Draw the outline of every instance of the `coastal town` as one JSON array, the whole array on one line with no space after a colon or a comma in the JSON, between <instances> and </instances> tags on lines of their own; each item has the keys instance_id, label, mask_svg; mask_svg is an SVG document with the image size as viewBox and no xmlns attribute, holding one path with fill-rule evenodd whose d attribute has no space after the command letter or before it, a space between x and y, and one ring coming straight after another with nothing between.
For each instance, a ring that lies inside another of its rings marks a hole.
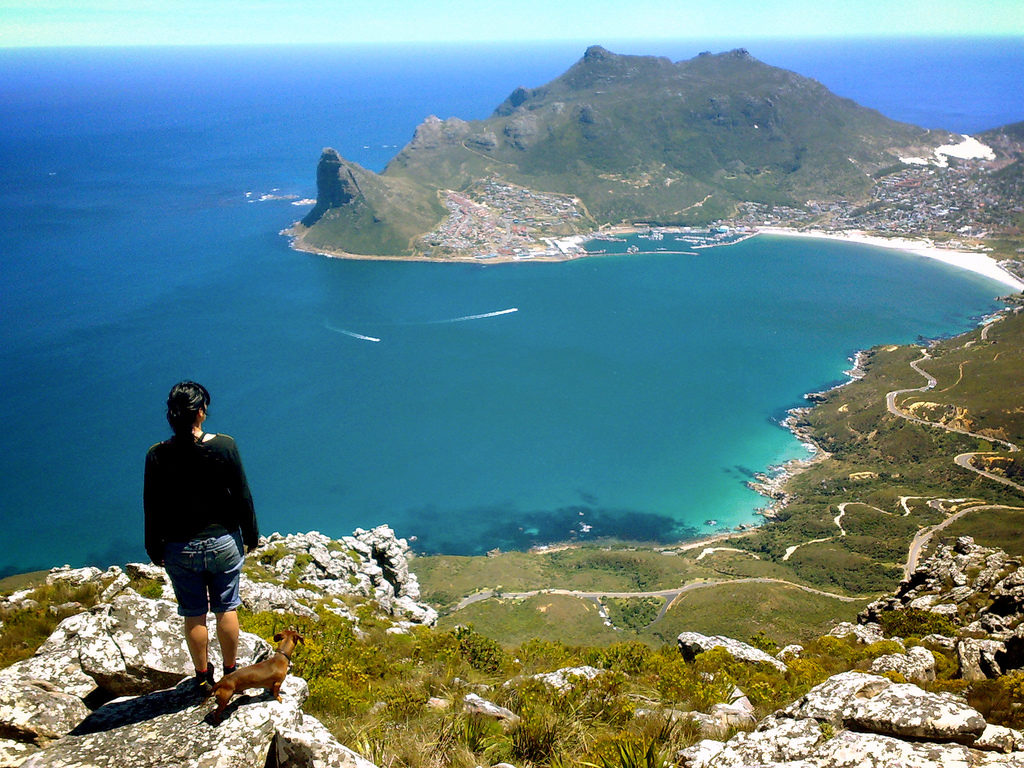
<instances>
[{"instance_id":1,"label":"coastal town","mask_svg":"<svg viewBox=\"0 0 1024 768\"><path fill-rule=\"evenodd\" d=\"M436 255L456 256L470 254L479 259L495 259L566 258L580 253L582 238L563 244L559 238L582 235L588 228L588 220L581 211L582 202L571 196L539 192L492 177L478 182L465 193L445 191L445 205L449 212L438 228L419 239L421 248Z\"/></svg>"},{"instance_id":2,"label":"coastal town","mask_svg":"<svg viewBox=\"0 0 1024 768\"><path fill-rule=\"evenodd\" d=\"M908 163L890 167L875 175L870 201L857 203L846 201L824 202L808 201L804 209L751 203L741 204L739 214L730 222L735 226L810 226L827 231L862 230L889 236L919 236L923 233L949 233L954 236L946 243L950 247L963 247L957 238L984 238L993 232L1014 228L1024 214L1024 200L1019 189L997 173L1006 163L984 158L968 158L954 161L945 166L919 163Z\"/></svg>"},{"instance_id":3,"label":"coastal town","mask_svg":"<svg viewBox=\"0 0 1024 768\"><path fill-rule=\"evenodd\" d=\"M975 142L982 150L968 157L938 155L928 159L903 157L900 162L876 172L867 200L808 201L801 207L750 202L740 203L734 216L705 227L661 227L654 224L623 222L622 226L598 230L581 200L572 196L536 191L493 176L479 181L463 192L448 190L443 193L448 214L437 228L417 241L421 254L434 258L469 258L480 261L561 260L617 249L585 248L583 244L594 239L612 240L632 232L657 242L667 234L684 235L646 249L632 246L629 251L648 250L690 252L692 248L734 241L764 228L782 227L828 234L855 231L885 238L929 238L935 247L958 250L975 248L978 241L995 233L1016 230L1024 216L1024 199L1020 180L1000 173L1018 147L1002 147L998 157L987 147Z\"/></svg>"}]
</instances>

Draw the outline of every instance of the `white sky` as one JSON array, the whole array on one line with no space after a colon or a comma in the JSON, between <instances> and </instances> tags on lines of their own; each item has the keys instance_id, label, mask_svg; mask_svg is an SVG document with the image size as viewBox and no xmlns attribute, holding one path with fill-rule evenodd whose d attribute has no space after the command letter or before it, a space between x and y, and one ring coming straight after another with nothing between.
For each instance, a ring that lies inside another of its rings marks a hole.
<instances>
[{"instance_id":1,"label":"white sky","mask_svg":"<svg viewBox=\"0 0 1024 768\"><path fill-rule=\"evenodd\" d=\"M491 0L183 0L0 0L0 47L70 45L352 43L548 40L669 39L933 36L1024 35L1024 0L715 0L520 0L498 3Z\"/></svg>"}]
</instances>

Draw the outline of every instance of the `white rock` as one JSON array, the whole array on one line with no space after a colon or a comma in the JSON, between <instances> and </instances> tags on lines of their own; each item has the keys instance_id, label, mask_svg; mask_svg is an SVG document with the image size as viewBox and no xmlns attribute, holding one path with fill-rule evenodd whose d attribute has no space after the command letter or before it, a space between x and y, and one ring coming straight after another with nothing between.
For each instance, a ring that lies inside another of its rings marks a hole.
<instances>
[{"instance_id":1,"label":"white rock","mask_svg":"<svg viewBox=\"0 0 1024 768\"><path fill-rule=\"evenodd\" d=\"M972 768L975 764L970 751L966 747L955 744L914 743L879 734L844 731L821 746L816 755L818 766L833 768Z\"/></svg>"},{"instance_id":2,"label":"white rock","mask_svg":"<svg viewBox=\"0 0 1024 768\"><path fill-rule=\"evenodd\" d=\"M723 749L725 744L720 741L705 739L690 747L682 750L677 753L681 768L708 768L710 763Z\"/></svg>"},{"instance_id":3,"label":"white rock","mask_svg":"<svg viewBox=\"0 0 1024 768\"><path fill-rule=\"evenodd\" d=\"M502 722L510 726L517 724L521 718L510 710L493 703L474 693L469 693L464 695L463 702L465 711L470 713L489 717Z\"/></svg>"},{"instance_id":4,"label":"white rock","mask_svg":"<svg viewBox=\"0 0 1024 768\"><path fill-rule=\"evenodd\" d=\"M76 586L98 579L102 572L100 569L92 566L83 568L73 569L66 565L65 566L51 569L46 579L46 584L52 585L58 582L64 582Z\"/></svg>"},{"instance_id":5,"label":"white rock","mask_svg":"<svg viewBox=\"0 0 1024 768\"><path fill-rule=\"evenodd\" d=\"M724 748L706 764L710 768L744 768L757 765L786 764L807 758L815 752L816 748L824 739L819 723L812 719L793 719L768 717L754 731L738 733L725 743Z\"/></svg>"},{"instance_id":6,"label":"white rock","mask_svg":"<svg viewBox=\"0 0 1024 768\"><path fill-rule=\"evenodd\" d=\"M605 670L589 666L581 666L569 668L563 668L553 672L534 675L533 679L538 680L560 691L567 691L572 689L576 681L582 679L593 679L600 675L605 673Z\"/></svg>"},{"instance_id":7,"label":"white rock","mask_svg":"<svg viewBox=\"0 0 1024 768\"><path fill-rule=\"evenodd\" d=\"M971 745L976 749L1006 753L1024 750L1024 735L1018 730L996 725L989 724L977 740Z\"/></svg>"},{"instance_id":8,"label":"white rock","mask_svg":"<svg viewBox=\"0 0 1024 768\"><path fill-rule=\"evenodd\" d=\"M289 768L378 768L374 764L338 742L318 719L303 713L299 727L279 729L274 743L276 750L277 765Z\"/></svg>"},{"instance_id":9,"label":"white rock","mask_svg":"<svg viewBox=\"0 0 1024 768\"><path fill-rule=\"evenodd\" d=\"M685 659L692 659L697 655L715 648L722 648L734 657L742 661L767 664L784 673L788 670L783 662L761 650L742 642L723 636L708 636L694 632L683 632L677 638L677 645Z\"/></svg>"},{"instance_id":10,"label":"white rock","mask_svg":"<svg viewBox=\"0 0 1024 768\"><path fill-rule=\"evenodd\" d=\"M948 741L970 744L983 733L986 726L984 718L959 697L946 693L930 693L910 684L893 684L869 698L861 698L849 702L843 720L859 730L906 738Z\"/></svg>"},{"instance_id":11,"label":"white rock","mask_svg":"<svg viewBox=\"0 0 1024 768\"><path fill-rule=\"evenodd\" d=\"M799 658L804 649L802 645L796 644L791 644L786 646L776 654L776 658L780 661L785 662L791 659Z\"/></svg>"},{"instance_id":12,"label":"white rock","mask_svg":"<svg viewBox=\"0 0 1024 768\"><path fill-rule=\"evenodd\" d=\"M0 732L26 742L36 742L59 738L72 730L89 714L89 710L78 697L59 691L55 686L41 681L5 677L0 679Z\"/></svg>"},{"instance_id":13,"label":"white rock","mask_svg":"<svg viewBox=\"0 0 1024 768\"><path fill-rule=\"evenodd\" d=\"M880 673L888 671L900 674L907 680L913 682L925 682L935 680L935 674L936 664L934 656L928 649L920 646L911 647L905 654L892 654L880 656L873 661L870 668L871 672Z\"/></svg>"},{"instance_id":14,"label":"white rock","mask_svg":"<svg viewBox=\"0 0 1024 768\"><path fill-rule=\"evenodd\" d=\"M876 624L855 624L848 622L842 622L832 629L829 633L830 636L842 638L852 636L860 643L869 645L881 641L885 639L880 625Z\"/></svg>"}]
</instances>

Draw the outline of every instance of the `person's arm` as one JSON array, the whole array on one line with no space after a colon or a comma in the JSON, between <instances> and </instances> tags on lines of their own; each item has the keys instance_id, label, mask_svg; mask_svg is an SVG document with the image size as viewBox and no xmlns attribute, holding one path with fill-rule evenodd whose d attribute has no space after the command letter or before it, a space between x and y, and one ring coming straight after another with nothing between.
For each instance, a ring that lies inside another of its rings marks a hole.
<instances>
[{"instance_id":1,"label":"person's arm","mask_svg":"<svg viewBox=\"0 0 1024 768\"><path fill-rule=\"evenodd\" d=\"M247 551L257 547L259 543L259 533L257 520L255 514L253 501L241 459L235 443L232 439L231 448L232 456L236 470L235 487L232 494L235 498L237 519Z\"/></svg>"},{"instance_id":2,"label":"person's arm","mask_svg":"<svg viewBox=\"0 0 1024 768\"><path fill-rule=\"evenodd\" d=\"M152 448L146 457L144 479L144 491L143 496L145 524L144 529L145 549L152 562L159 566L163 566L164 544L161 503L163 496L159 486L158 469L154 452Z\"/></svg>"}]
</instances>

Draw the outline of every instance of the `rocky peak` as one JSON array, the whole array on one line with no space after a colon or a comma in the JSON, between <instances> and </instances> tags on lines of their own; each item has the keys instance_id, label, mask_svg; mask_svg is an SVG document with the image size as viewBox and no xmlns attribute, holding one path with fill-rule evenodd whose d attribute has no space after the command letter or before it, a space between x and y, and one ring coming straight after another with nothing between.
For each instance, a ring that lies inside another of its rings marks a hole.
<instances>
[{"instance_id":1,"label":"rocky peak","mask_svg":"<svg viewBox=\"0 0 1024 768\"><path fill-rule=\"evenodd\" d=\"M582 60L587 63L603 62L613 60L616 56L600 45L592 45L586 49Z\"/></svg>"},{"instance_id":2,"label":"rocky peak","mask_svg":"<svg viewBox=\"0 0 1024 768\"><path fill-rule=\"evenodd\" d=\"M318 162L316 174L317 184L317 203L301 223L308 227L316 223L329 209L342 206L357 198L360 193L357 181L348 165L333 148L324 148Z\"/></svg>"},{"instance_id":3,"label":"rocky peak","mask_svg":"<svg viewBox=\"0 0 1024 768\"><path fill-rule=\"evenodd\" d=\"M404 153L438 149L447 146L455 146L461 143L462 139L470 132L470 125L465 121L455 117L443 120L431 114L417 127L410 143L403 151Z\"/></svg>"}]
</instances>

